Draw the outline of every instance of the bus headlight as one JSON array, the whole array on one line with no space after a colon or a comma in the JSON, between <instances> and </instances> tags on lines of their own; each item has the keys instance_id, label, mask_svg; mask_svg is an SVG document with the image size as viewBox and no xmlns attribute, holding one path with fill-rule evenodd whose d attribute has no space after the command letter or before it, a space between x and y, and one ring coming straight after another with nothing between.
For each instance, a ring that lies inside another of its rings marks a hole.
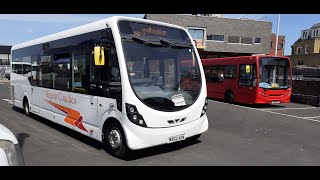
<instances>
[{"instance_id":1,"label":"bus headlight","mask_svg":"<svg viewBox=\"0 0 320 180\"><path fill-rule=\"evenodd\" d=\"M8 163L11 166L25 166L24 161L21 149L20 148L19 144L14 144L10 141L4 140L0 140L0 147L5 153L7 157Z\"/></svg>"},{"instance_id":2,"label":"bus headlight","mask_svg":"<svg viewBox=\"0 0 320 180\"><path fill-rule=\"evenodd\" d=\"M207 110L208 100L206 97L205 102L205 103L201 112L200 118L201 117L206 113Z\"/></svg>"},{"instance_id":3,"label":"bus headlight","mask_svg":"<svg viewBox=\"0 0 320 180\"><path fill-rule=\"evenodd\" d=\"M139 113L136 107L133 105L126 103L126 110L128 119L135 124L142 127L147 127L147 126L142 115L140 114Z\"/></svg>"}]
</instances>

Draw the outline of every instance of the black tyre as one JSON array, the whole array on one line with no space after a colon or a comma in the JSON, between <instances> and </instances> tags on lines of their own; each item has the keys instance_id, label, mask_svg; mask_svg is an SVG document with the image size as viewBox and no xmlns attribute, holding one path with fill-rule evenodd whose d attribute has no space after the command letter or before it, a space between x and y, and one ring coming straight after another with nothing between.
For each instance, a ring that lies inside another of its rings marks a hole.
<instances>
[{"instance_id":1,"label":"black tyre","mask_svg":"<svg viewBox=\"0 0 320 180\"><path fill-rule=\"evenodd\" d=\"M201 134L199 134L188 138L189 141L192 142L196 142L201 136Z\"/></svg>"},{"instance_id":2,"label":"black tyre","mask_svg":"<svg viewBox=\"0 0 320 180\"><path fill-rule=\"evenodd\" d=\"M232 91L227 91L225 94L225 101L229 103L233 103L234 101L234 95Z\"/></svg>"},{"instance_id":3,"label":"black tyre","mask_svg":"<svg viewBox=\"0 0 320 180\"><path fill-rule=\"evenodd\" d=\"M30 117L31 116L29 104L27 99L26 98L23 102L23 107L25 115Z\"/></svg>"},{"instance_id":4,"label":"black tyre","mask_svg":"<svg viewBox=\"0 0 320 180\"><path fill-rule=\"evenodd\" d=\"M104 141L107 147L107 148L111 154L118 158L123 159L127 158L129 153L129 149L128 149L124 132L120 124L118 123L113 122L107 126L105 133L105 139Z\"/></svg>"}]
</instances>

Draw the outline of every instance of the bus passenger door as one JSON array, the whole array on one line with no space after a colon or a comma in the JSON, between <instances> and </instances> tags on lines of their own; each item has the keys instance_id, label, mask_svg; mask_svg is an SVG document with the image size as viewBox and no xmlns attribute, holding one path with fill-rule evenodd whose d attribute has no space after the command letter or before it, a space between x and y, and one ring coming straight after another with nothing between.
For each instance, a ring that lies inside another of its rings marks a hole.
<instances>
[{"instance_id":1,"label":"bus passenger door","mask_svg":"<svg viewBox=\"0 0 320 180\"><path fill-rule=\"evenodd\" d=\"M235 100L236 101L240 103L246 103L250 104L254 103L255 97L256 76L255 65L249 64L245 65L240 65L239 68L239 79L236 91L234 94Z\"/></svg>"},{"instance_id":2,"label":"bus passenger door","mask_svg":"<svg viewBox=\"0 0 320 180\"><path fill-rule=\"evenodd\" d=\"M39 74L39 57L37 56L32 56L31 59L31 96L31 112L36 113L34 114L39 114L40 112L40 102L39 97L41 93L42 92L40 88L38 88L40 79ZM42 97L44 97L43 95Z\"/></svg>"}]
</instances>

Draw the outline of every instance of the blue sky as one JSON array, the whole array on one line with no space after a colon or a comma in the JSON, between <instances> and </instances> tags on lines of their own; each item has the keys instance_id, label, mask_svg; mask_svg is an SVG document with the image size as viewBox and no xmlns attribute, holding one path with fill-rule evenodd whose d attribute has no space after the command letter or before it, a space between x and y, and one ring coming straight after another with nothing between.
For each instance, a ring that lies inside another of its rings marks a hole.
<instances>
[{"instance_id":1,"label":"blue sky","mask_svg":"<svg viewBox=\"0 0 320 180\"><path fill-rule=\"evenodd\" d=\"M127 16L141 18L145 15L143 14L66 14L68 15L60 14L26 14L28 15L20 14L0 14L0 23L2 28L0 28L0 45L12 45L61 31L108 17L116 15ZM310 28L314 23L320 23L320 14L281 14L280 22L279 35L286 35L285 55L291 55L291 46L300 36L301 30ZM224 14L224 17L231 18L247 18L251 19L271 21L273 28L272 32L276 33L277 21L278 14Z\"/></svg>"}]
</instances>

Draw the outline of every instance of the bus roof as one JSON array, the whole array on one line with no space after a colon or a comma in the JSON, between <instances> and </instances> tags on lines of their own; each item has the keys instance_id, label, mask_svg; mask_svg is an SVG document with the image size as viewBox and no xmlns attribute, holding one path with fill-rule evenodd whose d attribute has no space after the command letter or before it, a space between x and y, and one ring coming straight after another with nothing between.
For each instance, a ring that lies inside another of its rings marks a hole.
<instances>
[{"instance_id":1,"label":"bus roof","mask_svg":"<svg viewBox=\"0 0 320 180\"><path fill-rule=\"evenodd\" d=\"M87 24L70 29L56 33L39 38L24 42L13 46L11 50L14 50L34 45L50 42L56 40L74 36L77 35L95 31L106 28L106 23L115 22L119 20L128 20L153 24L155 24L186 30L183 27L171 24L149 20L138 18L127 17L121 16L114 16L109 18L108 18L97 21Z\"/></svg>"},{"instance_id":2,"label":"bus roof","mask_svg":"<svg viewBox=\"0 0 320 180\"><path fill-rule=\"evenodd\" d=\"M275 57L282 58L286 58L288 59L289 57L284 56L268 55L263 54L259 55L245 56L227 57L219 58L214 58L200 59L204 61L217 60L229 60L244 59L255 59L257 57Z\"/></svg>"}]
</instances>

